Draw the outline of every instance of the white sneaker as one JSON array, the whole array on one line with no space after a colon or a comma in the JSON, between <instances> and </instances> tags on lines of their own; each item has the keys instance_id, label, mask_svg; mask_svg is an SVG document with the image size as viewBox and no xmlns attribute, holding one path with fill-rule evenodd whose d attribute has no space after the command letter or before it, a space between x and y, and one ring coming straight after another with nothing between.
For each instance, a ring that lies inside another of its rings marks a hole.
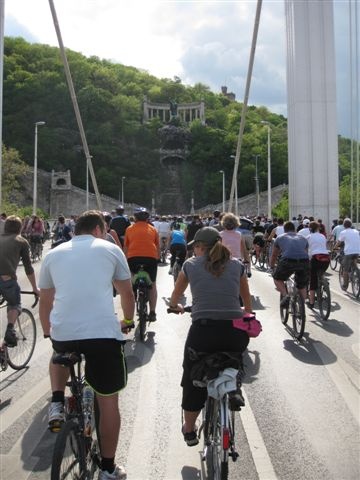
<instances>
[{"instance_id":1,"label":"white sneaker","mask_svg":"<svg viewBox=\"0 0 360 480\"><path fill-rule=\"evenodd\" d=\"M127 476L126 472L123 466L118 465L117 464L113 473L109 473L108 471L100 470L98 478L98 480L124 480L128 477Z\"/></svg>"},{"instance_id":2,"label":"white sneaker","mask_svg":"<svg viewBox=\"0 0 360 480\"><path fill-rule=\"evenodd\" d=\"M65 421L64 404L61 402L51 402L49 407L48 414L49 428L52 430L56 430L59 428L60 424L64 422Z\"/></svg>"}]
</instances>

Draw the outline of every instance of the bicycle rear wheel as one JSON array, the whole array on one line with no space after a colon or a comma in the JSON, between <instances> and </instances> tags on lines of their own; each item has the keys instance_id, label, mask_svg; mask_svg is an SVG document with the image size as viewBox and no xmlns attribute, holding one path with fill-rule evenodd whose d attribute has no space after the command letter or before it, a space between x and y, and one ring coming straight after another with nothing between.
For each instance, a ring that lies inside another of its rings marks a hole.
<instances>
[{"instance_id":1,"label":"bicycle rear wheel","mask_svg":"<svg viewBox=\"0 0 360 480\"><path fill-rule=\"evenodd\" d=\"M317 292L317 299L319 311L320 315L323 320L327 320L330 314L331 308L331 294L329 285L327 281L326 280L322 280L319 282L319 286Z\"/></svg>"},{"instance_id":2,"label":"bicycle rear wheel","mask_svg":"<svg viewBox=\"0 0 360 480\"><path fill-rule=\"evenodd\" d=\"M139 331L140 339L143 343L144 342L146 334L146 325L148 317L147 306L147 301L146 297L145 292L139 292L139 311L138 309L139 315Z\"/></svg>"},{"instance_id":3,"label":"bicycle rear wheel","mask_svg":"<svg viewBox=\"0 0 360 480\"><path fill-rule=\"evenodd\" d=\"M339 283L342 290L344 287L344 268L341 264L340 266L339 273Z\"/></svg>"},{"instance_id":4,"label":"bicycle rear wheel","mask_svg":"<svg viewBox=\"0 0 360 480\"><path fill-rule=\"evenodd\" d=\"M86 466L85 457L84 438L80 431L78 423L74 420L68 420L63 426L57 436L54 448L51 469L51 480L79 480L87 478L86 475Z\"/></svg>"},{"instance_id":5,"label":"bicycle rear wheel","mask_svg":"<svg viewBox=\"0 0 360 480\"><path fill-rule=\"evenodd\" d=\"M354 266L350 274L351 276L352 289L353 295L357 298L359 297L360 293L360 273L359 269L355 266Z\"/></svg>"},{"instance_id":6,"label":"bicycle rear wheel","mask_svg":"<svg viewBox=\"0 0 360 480\"><path fill-rule=\"evenodd\" d=\"M301 339L303 335L305 328L305 321L306 321L304 301L300 294L298 292L295 296L290 299L292 306L293 328L295 335L296 339Z\"/></svg>"},{"instance_id":7,"label":"bicycle rear wheel","mask_svg":"<svg viewBox=\"0 0 360 480\"><path fill-rule=\"evenodd\" d=\"M176 260L173 267L173 273L174 283L176 283L176 281L180 272L181 268L178 259L176 259Z\"/></svg>"},{"instance_id":8,"label":"bicycle rear wheel","mask_svg":"<svg viewBox=\"0 0 360 480\"><path fill-rule=\"evenodd\" d=\"M28 310L25 307L20 314L14 326L17 339L17 346L13 347L7 349L8 355L8 362L11 367L16 370L19 370L25 367L29 362L32 356L36 342L36 323L33 314Z\"/></svg>"},{"instance_id":9,"label":"bicycle rear wheel","mask_svg":"<svg viewBox=\"0 0 360 480\"><path fill-rule=\"evenodd\" d=\"M259 265L262 270L265 267L266 263L266 256L264 252L265 251L261 251L259 258Z\"/></svg>"},{"instance_id":10,"label":"bicycle rear wheel","mask_svg":"<svg viewBox=\"0 0 360 480\"><path fill-rule=\"evenodd\" d=\"M280 303L280 313L281 320L284 325L287 324L289 316L289 304L285 305L287 306L282 306ZM282 298L281 293L280 296L280 301L281 303Z\"/></svg>"},{"instance_id":11,"label":"bicycle rear wheel","mask_svg":"<svg viewBox=\"0 0 360 480\"><path fill-rule=\"evenodd\" d=\"M216 401L214 399L210 399L209 405L211 409L210 417L211 419L209 429L209 435L207 443L207 453L206 457L208 480L228 480L229 469L228 468L228 450L224 448L224 436L229 434L228 423L227 408L224 404L224 411L222 416L221 414L222 402Z\"/></svg>"},{"instance_id":12,"label":"bicycle rear wheel","mask_svg":"<svg viewBox=\"0 0 360 480\"><path fill-rule=\"evenodd\" d=\"M251 254L251 262L253 266L255 266L257 262L256 252L254 251L252 251Z\"/></svg>"}]
</instances>

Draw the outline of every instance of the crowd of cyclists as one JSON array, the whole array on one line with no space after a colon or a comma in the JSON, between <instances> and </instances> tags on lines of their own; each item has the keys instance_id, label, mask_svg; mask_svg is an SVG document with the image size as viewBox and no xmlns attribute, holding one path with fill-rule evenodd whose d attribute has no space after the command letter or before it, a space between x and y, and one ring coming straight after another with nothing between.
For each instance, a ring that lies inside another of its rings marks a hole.
<instances>
[{"instance_id":1,"label":"crowd of cyclists","mask_svg":"<svg viewBox=\"0 0 360 480\"><path fill-rule=\"evenodd\" d=\"M21 259L34 292L40 295L39 315L45 337L50 337L55 352L77 351L86 355L85 380L95 390L100 412L101 468L98 479L126 479L125 469L114 462L120 427L118 393L126 386L127 376L123 349L124 335L134 323L135 301L131 279L141 266L149 275L152 283L149 293L149 322L157 321L157 272L163 248L170 256L169 275L173 273L174 261L179 261L182 268L170 297L169 308L183 314L182 296L189 285L193 299L192 320L184 351L182 384L184 420L181 431L188 446L197 445L196 420L205 402L207 392L193 386L191 379L192 362L188 349L211 353L221 351L244 352L249 342L248 334L234 325L234 320L253 310L248 282L251 254L258 259L266 251L268 272L272 274L275 287L282 295L281 305L290 302L284 282L295 273L295 283L309 308L313 308L319 272L324 273L329 265L331 248L343 248L344 290L348 288L350 267L360 256L360 235L349 218L335 220L327 230L321 219L299 215L290 221L280 218L236 216L229 212L214 211L211 215L152 215L144 208L137 208L130 217L125 214L124 207L120 205L111 212L89 211L67 219L61 214L51 228L48 222L34 215L21 221L18 217L2 214L0 220L0 292L8 302L8 326L4 339L9 347L17 345L13 326L21 306L16 270ZM64 421L64 398L68 370L51 363L49 368L52 393L49 415L49 428ZM50 237L52 244L41 265L38 288L30 258L31 244L45 242ZM119 294L121 310L123 315L120 325L113 308L113 295ZM243 404L240 381L235 392L235 408Z\"/></svg>"}]
</instances>

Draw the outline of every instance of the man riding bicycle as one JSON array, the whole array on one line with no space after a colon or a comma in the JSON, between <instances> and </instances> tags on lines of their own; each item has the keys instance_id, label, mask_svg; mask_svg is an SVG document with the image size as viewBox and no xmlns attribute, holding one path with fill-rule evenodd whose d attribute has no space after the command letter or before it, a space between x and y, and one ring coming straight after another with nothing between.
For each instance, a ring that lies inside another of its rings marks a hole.
<instances>
[{"instance_id":1,"label":"man riding bicycle","mask_svg":"<svg viewBox=\"0 0 360 480\"><path fill-rule=\"evenodd\" d=\"M343 223L344 229L340 233L339 238L335 246L335 247L339 247L344 246L344 256L342 262L344 273L343 275L344 281L342 288L345 292L347 290L349 282L349 274L352 265L357 259L360 254L360 232L356 229L352 228L352 223L350 218L346 218Z\"/></svg>"},{"instance_id":2,"label":"man riding bicycle","mask_svg":"<svg viewBox=\"0 0 360 480\"><path fill-rule=\"evenodd\" d=\"M277 289L282 295L281 305L286 306L289 302L289 298L285 283L288 278L294 273L296 286L299 290L305 302L306 299L309 274L308 242L306 238L296 233L294 224L289 221L284 224L284 234L278 236L275 240L270 261L270 266L273 270L278 259L278 262L273 275L274 282Z\"/></svg>"},{"instance_id":3,"label":"man riding bicycle","mask_svg":"<svg viewBox=\"0 0 360 480\"><path fill-rule=\"evenodd\" d=\"M104 218L99 211L88 211L80 215L75 226L75 236L69 242L65 242L49 252L42 263L39 284L41 289L39 315L45 337L51 336L54 350L58 353L73 352L85 354L85 380L96 393L96 399L99 409L99 429L101 456L101 469L98 480L122 480L126 478L125 470L114 463L120 428L119 393L127 384L127 373L123 350L123 335L121 329L133 319L135 305L130 273L124 254L118 246L104 239L106 230ZM64 420L64 392L70 369L50 362L50 376L52 392L52 398L49 410L49 426L58 425ZM124 322L120 322L114 310L113 295L113 285L120 295Z\"/></svg>"},{"instance_id":4,"label":"man riding bicycle","mask_svg":"<svg viewBox=\"0 0 360 480\"><path fill-rule=\"evenodd\" d=\"M138 271L140 266L143 265L145 270L149 275L152 282L152 286L149 290L149 302L150 306L149 321L156 322L156 314L157 292L156 283L158 258L160 258L160 245L158 231L148 222L149 218L149 212L144 208L139 208L134 213L135 223L126 229L124 243L124 251L127 258L130 270L134 275Z\"/></svg>"},{"instance_id":5,"label":"man riding bicycle","mask_svg":"<svg viewBox=\"0 0 360 480\"><path fill-rule=\"evenodd\" d=\"M4 297L7 302L7 317L8 323L4 339L8 347L14 347L18 344L14 325L21 311L21 301L20 288L17 281L16 271L20 260L21 259L27 276L31 284L34 293L38 295L39 293L36 282L35 274L31 263L29 243L21 235L22 223L20 218L12 215L6 218L4 225L4 233L0 235L0 294Z\"/></svg>"}]
</instances>

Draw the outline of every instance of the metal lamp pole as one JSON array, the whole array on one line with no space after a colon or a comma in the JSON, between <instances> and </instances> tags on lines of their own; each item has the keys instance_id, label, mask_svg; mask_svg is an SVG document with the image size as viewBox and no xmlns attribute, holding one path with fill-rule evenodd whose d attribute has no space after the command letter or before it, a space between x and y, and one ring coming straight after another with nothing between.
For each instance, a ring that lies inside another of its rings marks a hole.
<instances>
[{"instance_id":1,"label":"metal lamp pole","mask_svg":"<svg viewBox=\"0 0 360 480\"><path fill-rule=\"evenodd\" d=\"M124 176L122 176L122 182L121 197L121 202L124 207L124 180L127 178Z\"/></svg>"},{"instance_id":2,"label":"metal lamp pole","mask_svg":"<svg viewBox=\"0 0 360 480\"><path fill-rule=\"evenodd\" d=\"M222 200L223 206L222 211L225 212L225 194L225 172L222 170L221 170L218 172L222 174Z\"/></svg>"},{"instance_id":3,"label":"metal lamp pole","mask_svg":"<svg viewBox=\"0 0 360 480\"><path fill-rule=\"evenodd\" d=\"M267 179L268 201L268 207L267 218L270 219L272 215L271 185L271 141L270 137L271 133L271 126L270 122L265 121L261 121L261 124L263 124L267 126L267 132L268 136L267 140L268 146L268 159L267 157L268 163L267 168L268 172Z\"/></svg>"},{"instance_id":4,"label":"metal lamp pole","mask_svg":"<svg viewBox=\"0 0 360 480\"><path fill-rule=\"evenodd\" d=\"M34 170L33 175L34 173L33 184L33 214L36 215L37 207L37 163L38 165L37 158L37 154L38 132L38 126L42 126L45 125L45 121L39 121L35 123L35 131L34 152Z\"/></svg>"},{"instance_id":5,"label":"metal lamp pole","mask_svg":"<svg viewBox=\"0 0 360 480\"><path fill-rule=\"evenodd\" d=\"M237 182L237 178L236 178L234 190L235 202L235 215L238 216L238 195ZM230 158L234 160L234 161L236 160L236 156L234 155L230 155ZM231 202L231 199L230 200Z\"/></svg>"},{"instance_id":6,"label":"metal lamp pole","mask_svg":"<svg viewBox=\"0 0 360 480\"><path fill-rule=\"evenodd\" d=\"M255 158L255 173L256 191L256 196L257 212L257 216L259 216L259 186L258 167L258 155L256 155Z\"/></svg>"}]
</instances>

